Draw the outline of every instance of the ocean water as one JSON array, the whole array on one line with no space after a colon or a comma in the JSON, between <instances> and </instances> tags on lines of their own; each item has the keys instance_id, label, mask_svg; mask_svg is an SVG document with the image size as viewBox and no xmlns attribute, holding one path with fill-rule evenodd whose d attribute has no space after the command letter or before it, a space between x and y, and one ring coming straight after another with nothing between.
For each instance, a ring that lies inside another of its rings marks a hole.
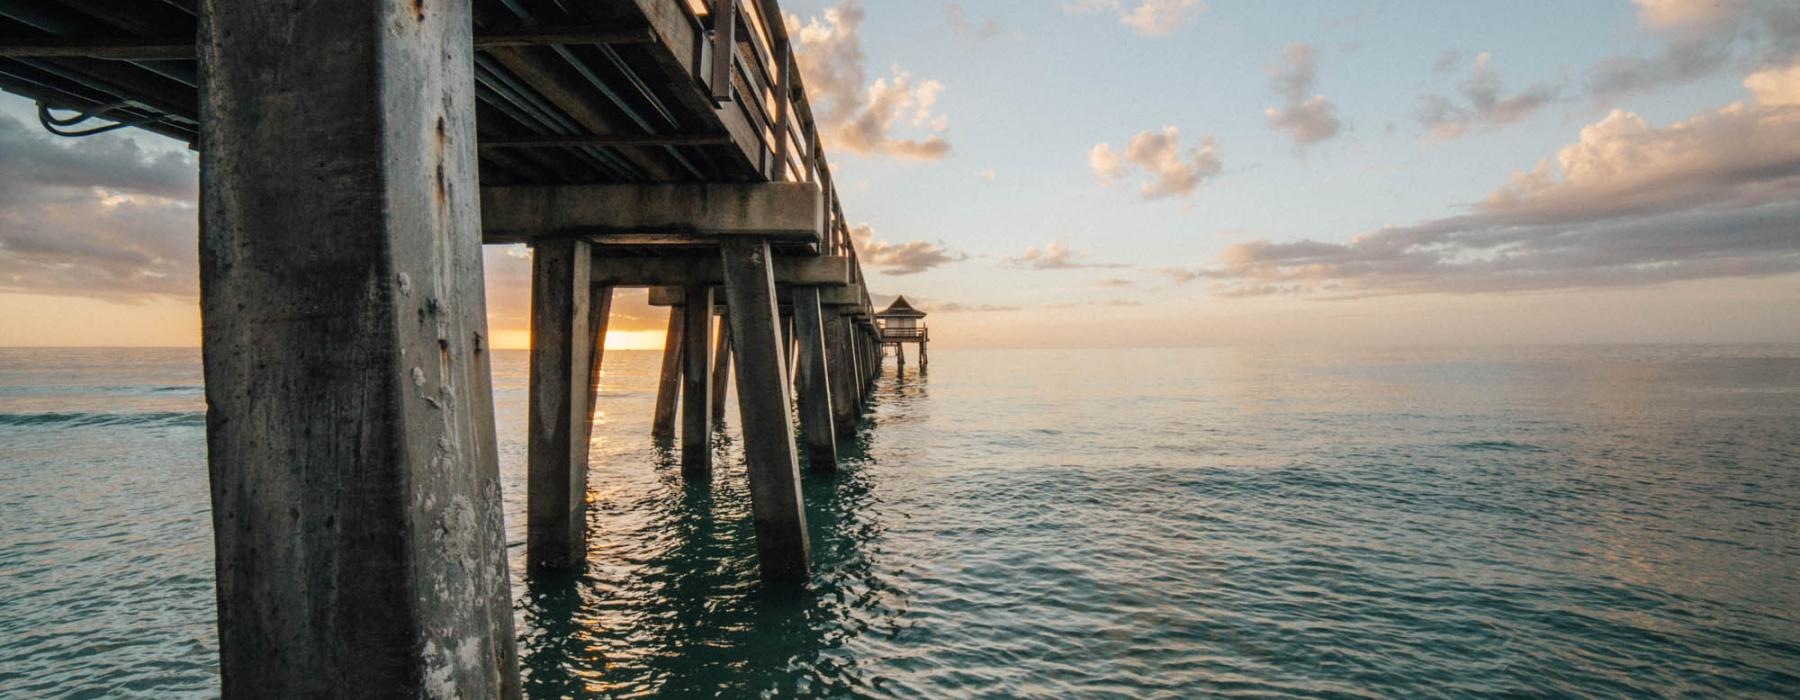
<instances>
[{"instance_id":1,"label":"ocean water","mask_svg":"<svg viewBox=\"0 0 1800 700\"><path fill-rule=\"evenodd\" d=\"M840 475L805 480L817 571L806 595L774 595L757 585L745 481L735 433L719 436L719 467L711 484L683 485L669 449L648 438L656 354L610 352L593 447L591 564L584 576L532 579L522 570L525 354L495 354L496 399L522 668L530 696L1189 697L1193 696L1664 695L1800 697L1800 346L1288 351L1236 349L1016 351L937 351L930 373L886 371ZM0 350L0 697L177 697L218 692L199 354L190 350Z\"/></svg>"}]
</instances>

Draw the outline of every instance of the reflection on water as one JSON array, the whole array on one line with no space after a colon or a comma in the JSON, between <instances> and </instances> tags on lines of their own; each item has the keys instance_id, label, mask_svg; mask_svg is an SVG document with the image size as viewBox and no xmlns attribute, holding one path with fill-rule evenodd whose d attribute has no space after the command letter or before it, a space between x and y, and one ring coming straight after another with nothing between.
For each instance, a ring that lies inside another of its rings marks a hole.
<instances>
[{"instance_id":1,"label":"reflection on water","mask_svg":"<svg viewBox=\"0 0 1800 700\"><path fill-rule=\"evenodd\" d=\"M577 576L527 573L516 556L513 572L521 594L522 661L528 693L536 698L604 694L740 695L766 690L838 694L875 692L844 647L847 639L897 625L899 593L878 574L871 558L884 547L883 530L867 445L875 421L869 421L840 449L844 470L833 476L808 475L803 482L816 574L806 591L781 591L762 588L755 567L755 545L744 468L735 430L717 431L718 468L711 482L684 484L672 445L647 441L647 413L607 414L595 437L591 526L596 534L589 571ZM639 357L622 358L608 385L633 383L655 370ZM726 424L735 428L737 414L730 412Z\"/></svg>"},{"instance_id":2,"label":"reflection on water","mask_svg":"<svg viewBox=\"0 0 1800 700\"><path fill-rule=\"evenodd\" d=\"M524 354L496 353L497 411L521 658L532 697L615 695L1117 696L1526 694L1800 696L1800 346L1306 352L1234 350L942 352L930 371L886 369L872 416L843 447L844 470L804 481L817 572L805 593L773 594L759 586L742 458L732 429L717 434L718 466L709 484L684 484L669 447L648 438L656 354L611 352L593 440L590 567L581 576L531 577L524 572ZM0 350L0 694L30 697L216 693L210 554L196 354L75 355Z\"/></svg>"}]
</instances>

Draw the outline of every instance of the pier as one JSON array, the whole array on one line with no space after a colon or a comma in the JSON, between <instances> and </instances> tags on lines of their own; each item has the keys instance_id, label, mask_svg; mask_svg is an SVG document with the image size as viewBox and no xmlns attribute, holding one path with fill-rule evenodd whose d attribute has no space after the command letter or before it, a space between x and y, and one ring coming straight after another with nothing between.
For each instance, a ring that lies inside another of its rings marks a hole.
<instances>
[{"instance_id":1,"label":"pier","mask_svg":"<svg viewBox=\"0 0 1800 700\"><path fill-rule=\"evenodd\" d=\"M894 349L897 367L903 369L905 365L904 344L916 344L920 368L925 369L929 362L928 348L929 330L923 320L928 314L915 308L902 296L898 296L889 306L875 314L878 320L880 341L884 347L890 346Z\"/></svg>"},{"instance_id":2,"label":"pier","mask_svg":"<svg viewBox=\"0 0 1800 700\"><path fill-rule=\"evenodd\" d=\"M713 466L710 442L728 372L735 372L761 575L772 587L805 581L810 558L800 473L837 470L836 440L855 432L890 337L878 322L779 8L774 0L433 0L276 2L272 0L0 0L0 88L38 100L43 127L69 137L133 126L182 140L201 153L200 285L224 696L518 696L519 690L496 453L481 245L523 243L533 248L529 398L528 564L538 571L572 571L585 562L588 448L613 291L641 286L670 313L654 433L679 441L683 476L707 480Z\"/></svg>"}]
</instances>

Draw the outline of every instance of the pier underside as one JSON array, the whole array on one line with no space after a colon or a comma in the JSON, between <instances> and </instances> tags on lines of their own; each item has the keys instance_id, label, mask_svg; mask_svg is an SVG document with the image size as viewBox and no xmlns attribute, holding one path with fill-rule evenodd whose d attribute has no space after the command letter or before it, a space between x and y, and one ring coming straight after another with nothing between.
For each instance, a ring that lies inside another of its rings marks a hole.
<instances>
[{"instance_id":1,"label":"pier underside","mask_svg":"<svg viewBox=\"0 0 1800 700\"><path fill-rule=\"evenodd\" d=\"M771 0L453 0L375 4L356 0L0 0L0 89L38 100L44 128L71 137L129 125L182 140L201 152L201 283L224 693L227 697L388 695L517 697L518 683L500 508L480 244L521 242L533 248L527 559L535 571L577 570L587 560L586 474L608 313L615 288L645 287L672 312L654 432L681 442L683 475L706 480L727 372L735 374L762 576L773 585L806 581L810 562L800 472L836 470L836 440L858 424L881 352L869 298L777 4ZM801 441L789 421L798 399Z\"/></svg>"}]
</instances>

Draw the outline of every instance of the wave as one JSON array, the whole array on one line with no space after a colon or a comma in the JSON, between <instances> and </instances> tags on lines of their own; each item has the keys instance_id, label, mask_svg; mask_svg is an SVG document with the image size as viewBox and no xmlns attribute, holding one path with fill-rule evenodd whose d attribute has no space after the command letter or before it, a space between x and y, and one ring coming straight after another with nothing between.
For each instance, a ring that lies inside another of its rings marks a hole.
<instances>
[{"instance_id":1,"label":"wave","mask_svg":"<svg viewBox=\"0 0 1800 700\"><path fill-rule=\"evenodd\" d=\"M205 416L204 412L150 412L128 413L58 412L40 413L0 413L0 426L13 427L96 427L100 426L147 427L205 426Z\"/></svg>"},{"instance_id":2,"label":"wave","mask_svg":"<svg viewBox=\"0 0 1800 700\"><path fill-rule=\"evenodd\" d=\"M1538 452L1546 451L1542 448L1534 445L1501 440L1483 440L1456 444L1452 446L1457 449L1477 451L1505 451Z\"/></svg>"}]
</instances>

